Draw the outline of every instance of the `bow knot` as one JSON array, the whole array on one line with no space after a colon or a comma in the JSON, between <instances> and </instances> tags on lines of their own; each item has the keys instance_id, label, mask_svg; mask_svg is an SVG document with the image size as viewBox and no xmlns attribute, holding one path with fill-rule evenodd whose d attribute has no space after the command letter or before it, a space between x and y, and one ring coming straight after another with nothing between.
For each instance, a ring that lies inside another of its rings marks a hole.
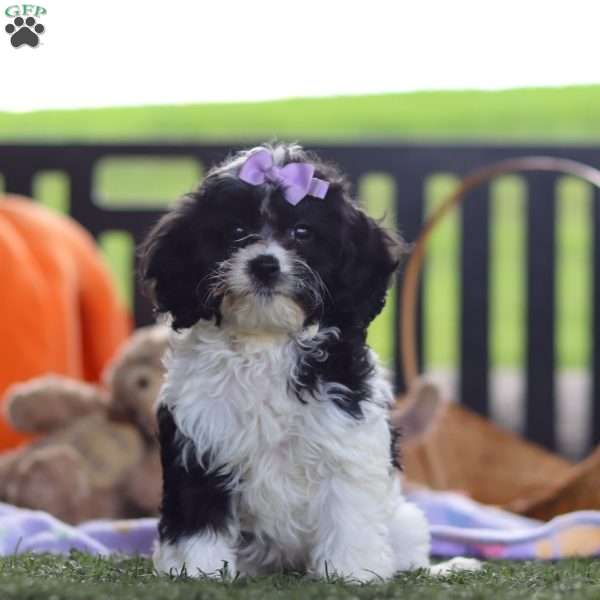
<instances>
[{"instance_id":1,"label":"bow knot","mask_svg":"<svg viewBox=\"0 0 600 600\"><path fill-rule=\"evenodd\" d=\"M268 149L262 149L250 155L240 169L239 178L247 183L257 186L268 182L281 186L286 201L292 205L297 205L307 194L320 198L324 198L329 187L329 183L314 177L314 166L308 163L293 162L281 167L275 165L272 154Z\"/></svg>"}]
</instances>

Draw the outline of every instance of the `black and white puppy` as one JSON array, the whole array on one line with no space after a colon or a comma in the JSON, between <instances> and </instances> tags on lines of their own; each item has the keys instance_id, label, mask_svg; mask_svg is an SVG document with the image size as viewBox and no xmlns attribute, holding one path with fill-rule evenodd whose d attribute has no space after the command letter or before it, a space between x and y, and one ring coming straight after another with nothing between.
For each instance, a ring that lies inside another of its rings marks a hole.
<instances>
[{"instance_id":1,"label":"black and white puppy","mask_svg":"<svg viewBox=\"0 0 600 600\"><path fill-rule=\"evenodd\" d=\"M361 580L390 577L397 571L428 566L429 540L428 524L419 509L403 498L391 450L393 446L388 417L393 392L366 341L366 328L383 307L387 289L402 252L402 243L368 217L351 201L346 181L338 171L295 145L277 144L242 152L210 171L197 191L187 196L156 225L143 246L143 276L150 284L158 311L169 315L173 330L166 379L159 397L158 414L164 478L164 495L154 565L160 573L186 568L188 574L215 575L226 563L229 571L254 575L285 569L301 570L318 575L333 573ZM310 186L290 201L285 166L295 163L309 170L323 197L312 195ZM249 159L266 156L262 181L249 181L240 175Z\"/></svg>"}]
</instances>

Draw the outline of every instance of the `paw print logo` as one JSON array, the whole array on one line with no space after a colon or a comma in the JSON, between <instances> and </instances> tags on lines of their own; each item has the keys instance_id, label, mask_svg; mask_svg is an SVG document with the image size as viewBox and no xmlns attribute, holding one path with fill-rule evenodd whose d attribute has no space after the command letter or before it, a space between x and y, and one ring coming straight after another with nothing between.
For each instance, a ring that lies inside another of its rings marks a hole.
<instances>
[{"instance_id":1,"label":"paw print logo","mask_svg":"<svg viewBox=\"0 0 600 600\"><path fill-rule=\"evenodd\" d=\"M16 17L13 22L15 24L10 24L6 25L5 30L7 34L11 35L10 40L13 47L17 48L23 45L28 45L31 47L36 47L39 43L39 34L44 33L45 29L43 25L39 23L36 24L36 20L30 16L25 20L21 17Z\"/></svg>"}]
</instances>

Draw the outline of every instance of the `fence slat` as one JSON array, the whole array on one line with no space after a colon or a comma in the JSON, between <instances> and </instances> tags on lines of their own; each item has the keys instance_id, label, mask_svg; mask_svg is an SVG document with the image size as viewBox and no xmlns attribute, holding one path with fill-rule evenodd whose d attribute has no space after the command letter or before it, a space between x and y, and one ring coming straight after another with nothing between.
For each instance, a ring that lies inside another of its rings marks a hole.
<instances>
[{"instance_id":1,"label":"fence slat","mask_svg":"<svg viewBox=\"0 0 600 600\"><path fill-rule=\"evenodd\" d=\"M527 175L528 190L527 213L527 338L526 361L526 433L528 438L553 450L556 444L555 425L555 380L554 376L555 356L555 220L556 210L555 191L556 175L547 173Z\"/></svg>"},{"instance_id":2,"label":"fence slat","mask_svg":"<svg viewBox=\"0 0 600 600\"><path fill-rule=\"evenodd\" d=\"M472 191L465 199L461 207L461 292L460 315L460 399L463 404L483 415L487 415L489 411L489 242L489 186L482 186Z\"/></svg>"},{"instance_id":3,"label":"fence slat","mask_svg":"<svg viewBox=\"0 0 600 600\"><path fill-rule=\"evenodd\" d=\"M592 269L592 333L593 337L591 346L592 350L591 364L592 374L591 372L592 382L591 388L592 412L591 441L594 446L600 443L600 190L594 190L592 215L593 221L593 246Z\"/></svg>"},{"instance_id":4,"label":"fence slat","mask_svg":"<svg viewBox=\"0 0 600 600\"><path fill-rule=\"evenodd\" d=\"M411 177L396 177L396 195L397 207L396 212L397 228L405 241L409 244L416 240L420 232L424 218L424 187L425 177L412 172ZM398 329L395 335L394 350L395 372L396 376L395 381L396 393L402 393L406 391L406 383L402 372L400 340L402 335L399 316L401 308L401 286L403 269L401 265L395 284L397 288L394 320ZM416 316L417 355L419 370L422 371L423 365L423 287L421 278L419 287Z\"/></svg>"},{"instance_id":5,"label":"fence slat","mask_svg":"<svg viewBox=\"0 0 600 600\"><path fill-rule=\"evenodd\" d=\"M10 169L3 172L4 178L5 189L7 193L21 195L31 198L33 189L32 184L33 174L30 170L22 168L24 169Z\"/></svg>"},{"instance_id":6,"label":"fence slat","mask_svg":"<svg viewBox=\"0 0 600 600\"><path fill-rule=\"evenodd\" d=\"M97 215L99 211L98 207L94 203L93 196L92 181L94 162L91 160L85 160L81 159L77 169L70 172L71 197L72 199L70 211L72 216L91 232L95 236L102 232L103 228L99 225Z\"/></svg>"}]
</instances>

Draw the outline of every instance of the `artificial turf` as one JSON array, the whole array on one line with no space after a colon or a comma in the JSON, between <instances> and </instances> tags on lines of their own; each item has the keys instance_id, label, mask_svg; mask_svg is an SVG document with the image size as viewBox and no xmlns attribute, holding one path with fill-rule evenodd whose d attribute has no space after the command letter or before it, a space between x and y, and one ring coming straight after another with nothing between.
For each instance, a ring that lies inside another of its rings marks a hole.
<instances>
[{"instance_id":1,"label":"artificial turf","mask_svg":"<svg viewBox=\"0 0 600 600\"><path fill-rule=\"evenodd\" d=\"M185 576L159 577L154 574L149 560L140 558L108 560L75 553L66 558L46 555L25 555L0 559L0 599L5 600L123 600L128 599L159 600L242 599L246 600L297 599L345 599L360 600L389 598L434 600L454 598L493 599L595 599L600 598L600 559L575 559L554 563L528 562L490 562L482 571L474 573L456 573L443 578L433 578L421 571L400 575L388 583L353 585L338 579L316 581L297 575L287 575L237 580L230 582L191 579Z\"/></svg>"}]
</instances>

